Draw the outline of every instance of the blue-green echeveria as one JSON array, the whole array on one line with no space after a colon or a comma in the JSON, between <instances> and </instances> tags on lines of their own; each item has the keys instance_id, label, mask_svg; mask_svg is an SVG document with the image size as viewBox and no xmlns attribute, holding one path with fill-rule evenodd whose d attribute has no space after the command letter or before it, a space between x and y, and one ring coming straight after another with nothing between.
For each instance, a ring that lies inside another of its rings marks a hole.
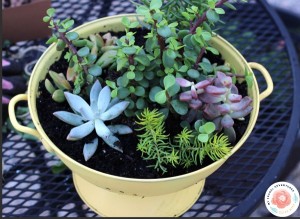
<instances>
[{"instance_id":1,"label":"blue-green echeveria","mask_svg":"<svg viewBox=\"0 0 300 219\"><path fill-rule=\"evenodd\" d=\"M109 146L121 152L123 152L119 139L114 134L127 134L132 133L132 129L125 125L120 124L106 125L105 122L116 118L126 109L129 104L129 101L121 101L117 98L111 99L111 92L108 86L102 88L100 82L97 80L93 85L90 92L90 106L82 97L68 92L64 92L67 101L74 112L74 113L63 111L58 111L53 113L56 117L64 122L74 126L70 131L67 137L68 140L78 140L83 138L90 134L95 129L97 134ZM92 142L86 143L83 150L84 157L86 161L95 153L98 145L98 138L95 138Z\"/></svg>"}]
</instances>

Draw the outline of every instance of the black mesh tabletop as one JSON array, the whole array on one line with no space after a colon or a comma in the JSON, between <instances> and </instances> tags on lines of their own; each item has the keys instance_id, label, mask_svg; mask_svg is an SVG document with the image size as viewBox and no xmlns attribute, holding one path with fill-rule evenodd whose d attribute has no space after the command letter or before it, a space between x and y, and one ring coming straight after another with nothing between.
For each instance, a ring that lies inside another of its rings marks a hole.
<instances>
[{"instance_id":1,"label":"black mesh tabletop","mask_svg":"<svg viewBox=\"0 0 300 219\"><path fill-rule=\"evenodd\" d=\"M253 131L246 143L218 170L207 178L203 193L193 207L185 213L182 217L214 217L237 216L248 216L262 200L267 189L272 183L279 180L283 169L288 161L291 152L296 141L300 118L299 85L299 63L286 30L273 9L263 1L255 1L251 0L247 3L236 3L237 11L228 10L223 20L227 25L219 25L218 33L234 45L249 62L257 62L265 66L271 74L274 84L274 91L270 96L261 102L260 110L257 122ZM97 217L97 215L84 204L75 190L72 180L71 172L67 170L59 174L54 174L50 167L59 161L55 156L46 152L41 143L22 139L20 135L10 132L3 140L2 153L4 168L2 183L2 217ZM134 8L129 0L116 0L110 1L92 0L52 0L52 6L57 9L58 17L62 19L70 16L76 20L76 26L95 19L111 15L134 12ZM18 43L13 47L14 51L24 48L29 45L44 44L45 40L38 40ZM260 73L255 71L261 92L266 88L266 84Z\"/></svg>"}]
</instances>

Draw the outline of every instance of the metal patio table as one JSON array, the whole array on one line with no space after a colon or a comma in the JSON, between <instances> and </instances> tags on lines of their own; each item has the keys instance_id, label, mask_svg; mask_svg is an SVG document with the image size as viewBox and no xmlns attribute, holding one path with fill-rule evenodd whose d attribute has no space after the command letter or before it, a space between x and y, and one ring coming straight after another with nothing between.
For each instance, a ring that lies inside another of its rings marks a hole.
<instances>
[{"instance_id":1,"label":"metal patio table","mask_svg":"<svg viewBox=\"0 0 300 219\"><path fill-rule=\"evenodd\" d=\"M237 11L228 10L224 20L228 25L219 25L218 33L235 46L248 61L255 61L265 66L271 74L275 86L272 94L261 103L259 116L253 132L243 146L217 171L207 179L204 191L193 207L182 216L187 217L193 216L202 217L248 216L263 199L266 190L272 183L279 180L284 168L291 158L296 142L300 118L299 63L288 33L274 10L264 1L249 0L249 3L236 3ZM68 169L60 174L53 174L50 167L57 162L57 158L45 151L41 143L22 139L18 134L10 133L3 141L2 154L5 167L2 182L2 217L96 217L97 215L86 206L79 197L73 185L71 173ZM103 1L73 0L52 0L52 6L57 9L58 17L62 19L70 16L75 19L78 25L101 17L124 13L133 13L134 9L130 1L124 0ZM46 40L39 40L15 44L20 49L25 48L29 45L44 44ZM255 72L261 92L266 86L264 80L259 72Z\"/></svg>"}]
</instances>

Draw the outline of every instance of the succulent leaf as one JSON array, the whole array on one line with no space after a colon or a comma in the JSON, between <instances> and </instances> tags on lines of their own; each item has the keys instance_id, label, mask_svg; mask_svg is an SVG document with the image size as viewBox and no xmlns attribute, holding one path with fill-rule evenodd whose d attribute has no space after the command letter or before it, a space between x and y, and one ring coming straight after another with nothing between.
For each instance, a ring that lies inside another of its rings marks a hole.
<instances>
[{"instance_id":1,"label":"succulent leaf","mask_svg":"<svg viewBox=\"0 0 300 219\"><path fill-rule=\"evenodd\" d=\"M229 102L230 100L232 103L239 102L242 98L242 96L237 94L232 94L232 93L228 95Z\"/></svg>"},{"instance_id":2,"label":"succulent leaf","mask_svg":"<svg viewBox=\"0 0 300 219\"><path fill-rule=\"evenodd\" d=\"M59 119L66 123L67 123L71 125L77 126L83 124L83 118L79 115L65 111L57 111L52 114L57 117Z\"/></svg>"},{"instance_id":3,"label":"succulent leaf","mask_svg":"<svg viewBox=\"0 0 300 219\"><path fill-rule=\"evenodd\" d=\"M70 132L67 137L67 140L78 140L83 138L90 134L94 129L95 125L94 126L94 121L89 121L85 123L76 127L72 128Z\"/></svg>"},{"instance_id":4,"label":"succulent leaf","mask_svg":"<svg viewBox=\"0 0 300 219\"><path fill-rule=\"evenodd\" d=\"M123 149L122 149L120 141L116 136L112 135L108 136L107 138L103 138L104 142L111 147L116 150L122 153L123 153Z\"/></svg>"},{"instance_id":5,"label":"succulent leaf","mask_svg":"<svg viewBox=\"0 0 300 219\"><path fill-rule=\"evenodd\" d=\"M221 121L222 126L226 128L232 127L234 123L233 118L232 120L232 116L231 118L227 113L225 116L224 115Z\"/></svg>"},{"instance_id":6,"label":"succulent leaf","mask_svg":"<svg viewBox=\"0 0 300 219\"><path fill-rule=\"evenodd\" d=\"M97 149L98 145L98 138L96 138L92 140L93 141L89 143L85 143L83 150L83 153L85 161L87 161L93 156Z\"/></svg>"},{"instance_id":7,"label":"succulent leaf","mask_svg":"<svg viewBox=\"0 0 300 219\"><path fill-rule=\"evenodd\" d=\"M70 106L73 110L74 112L79 113L80 113L80 108L88 108L89 106L83 98L79 96L68 92L64 92L66 98Z\"/></svg>"},{"instance_id":8,"label":"succulent leaf","mask_svg":"<svg viewBox=\"0 0 300 219\"><path fill-rule=\"evenodd\" d=\"M98 97L98 101L97 105L98 107L99 113L104 113L107 108L110 102L111 98L111 91L109 87L110 86L105 86L100 92Z\"/></svg>"},{"instance_id":9,"label":"succulent leaf","mask_svg":"<svg viewBox=\"0 0 300 219\"><path fill-rule=\"evenodd\" d=\"M100 119L104 121L111 120L117 117L126 109L129 104L129 102L127 101L124 101L120 102L114 105L109 109L105 112L100 115Z\"/></svg>"},{"instance_id":10,"label":"succulent leaf","mask_svg":"<svg viewBox=\"0 0 300 219\"><path fill-rule=\"evenodd\" d=\"M218 87L210 85L208 85L205 89L207 93L215 95L225 94L227 90L225 87Z\"/></svg>"},{"instance_id":11,"label":"succulent leaf","mask_svg":"<svg viewBox=\"0 0 300 219\"><path fill-rule=\"evenodd\" d=\"M232 84L232 78L229 76L228 76L222 72L218 71L220 72L217 72L217 76L221 83L226 87L230 87Z\"/></svg>"},{"instance_id":12,"label":"succulent leaf","mask_svg":"<svg viewBox=\"0 0 300 219\"><path fill-rule=\"evenodd\" d=\"M108 108L110 108L116 104L120 102L120 100L116 97L117 98L113 98L110 103L109 102Z\"/></svg>"},{"instance_id":13,"label":"succulent leaf","mask_svg":"<svg viewBox=\"0 0 300 219\"><path fill-rule=\"evenodd\" d=\"M107 126L112 133L117 134L129 134L133 132L131 128L129 126L125 125L110 125L108 126Z\"/></svg>"},{"instance_id":14,"label":"succulent leaf","mask_svg":"<svg viewBox=\"0 0 300 219\"><path fill-rule=\"evenodd\" d=\"M188 91L181 93L179 96L180 101L186 101L184 102L192 100L192 98L191 91Z\"/></svg>"},{"instance_id":15,"label":"succulent leaf","mask_svg":"<svg viewBox=\"0 0 300 219\"><path fill-rule=\"evenodd\" d=\"M233 112L229 115L234 119L242 118L249 114L252 110L254 108L251 106L246 107L244 110L241 111Z\"/></svg>"},{"instance_id":16,"label":"succulent leaf","mask_svg":"<svg viewBox=\"0 0 300 219\"><path fill-rule=\"evenodd\" d=\"M90 94L90 104L93 111L95 111L97 109L98 97L100 92L102 88L100 82L97 80L96 80L91 89Z\"/></svg>"},{"instance_id":17,"label":"succulent leaf","mask_svg":"<svg viewBox=\"0 0 300 219\"><path fill-rule=\"evenodd\" d=\"M52 95L52 99L55 101L60 103L65 101L65 97L63 91L59 89L58 89L54 91Z\"/></svg>"},{"instance_id":18,"label":"succulent leaf","mask_svg":"<svg viewBox=\"0 0 300 219\"><path fill-rule=\"evenodd\" d=\"M97 135L103 139L108 138L108 136L112 134L110 130L108 128L104 123L102 120L98 119L96 119L95 122L95 127Z\"/></svg>"},{"instance_id":19,"label":"succulent leaf","mask_svg":"<svg viewBox=\"0 0 300 219\"><path fill-rule=\"evenodd\" d=\"M240 102L232 103L231 105L231 109L234 111L239 111L243 110L251 104L252 101L253 100L248 97L244 97Z\"/></svg>"},{"instance_id":20,"label":"succulent leaf","mask_svg":"<svg viewBox=\"0 0 300 219\"><path fill-rule=\"evenodd\" d=\"M230 143L233 144L236 140L236 133L233 127L228 127L230 128L224 128L224 135L225 135L227 136Z\"/></svg>"},{"instance_id":21,"label":"succulent leaf","mask_svg":"<svg viewBox=\"0 0 300 219\"><path fill-rule=\"evenodd\" d=\"M176 78L176 82L182 87L190 87L193 83L183 78Z\"/></svg>"},{"instance_id":22,"label":"succulent leaf","mask_svg":"<svg viewBox=\"0 0 300 219\"><path fill-rule=\"evenodd\" d=\"M93 120L94 118L94 113L91 108L92 107L88 106L86 108L85 104L84 106L80 108L80 113L84 119L85 120Z\"/></svg>"},{"instance_id":23,"label":"succulent leaf","mask_svg":"<svg viewBox=\"0 0 300 219\"><path fill-rule=\"evenodd\" d=\"M202 105L202 101L201 101L198 99L192 99L189 103L190 108L194 109L195 110L200 109L200 108Z\"/></svg>"},{"instance_id":24,"label":"succulent leaf","mask_svg":"<svg viewBox=\"0 0 300 219\"><path fill-rule=\"evenodd\" d=\"M210 78L199 82L196 84L195 85L196 88L198 89L202 89L211 84L212 83L212 79Z\"/></svg>"}]
</instances>

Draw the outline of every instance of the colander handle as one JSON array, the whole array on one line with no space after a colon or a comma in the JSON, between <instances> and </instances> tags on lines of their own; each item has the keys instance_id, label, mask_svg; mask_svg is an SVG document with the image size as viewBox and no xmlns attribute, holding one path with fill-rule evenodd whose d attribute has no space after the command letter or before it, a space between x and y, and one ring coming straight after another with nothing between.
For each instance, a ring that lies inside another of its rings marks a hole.
<instances>
[{"instance_id":1,"label":"colander handle","mask_svg":"<svg viewBox=\"0 0 300 219\"><path fill-rule=\"evenodd\" d=\"M266 81L267 87L263 92L261 92L259 96L259 100L261 101L267 97L272 93L273 89L273 82L271 77L269 73L266 69L265 67L260 64L254 62L250 62L248 63L250 67L250 68L255 69L261 72L261 73Z\"/></svg>"},{"instance_id":2,"label":"colander handle","mask_svg":"<svg viewBox=\"0 0 300 219\"><path fill-rule=\"evenodd\" d=\"M10 100L8 108L9 116L11 122L14 128L19 131L24 133L32 135L38 138L39 139L41 139L41 137L39 133L36 129L30 128L19 124L16 118L15 109L15 105L20 101L27 101L28 99L28 98L27 94L20 94L15 96ZM51 153L53 153L53 150L46 145L44 145L47 151Z\"/></svg>"}]
</instances>

